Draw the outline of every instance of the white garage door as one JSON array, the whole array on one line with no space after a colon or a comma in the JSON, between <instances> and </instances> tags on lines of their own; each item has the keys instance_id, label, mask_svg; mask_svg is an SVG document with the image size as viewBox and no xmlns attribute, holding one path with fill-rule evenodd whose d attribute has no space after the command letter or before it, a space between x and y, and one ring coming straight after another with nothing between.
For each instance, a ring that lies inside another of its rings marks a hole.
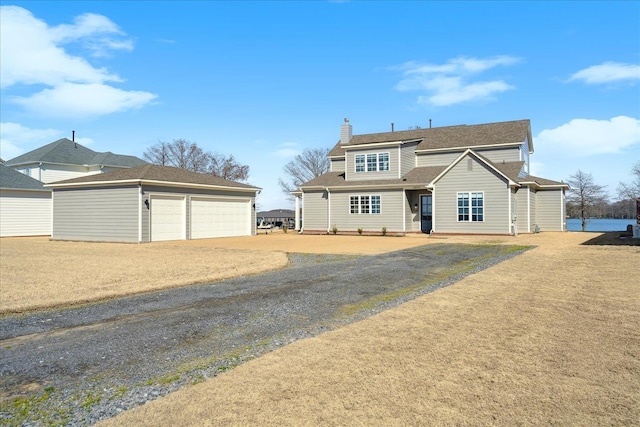
<instances>
[{"instance_id":1,"label":"white garage door","mask_svg":"<svg viewBox=\"0 0 640 427\"><path fill-rule=\"evenodd\" d=\"M158 196L151 196L151 241L181 240L185 238L185 208L184 197Z\"/></svg>"},{"instance_id":2,"label":"white garage door","mask_svg":"<svg viewBox=\"0 0 640 427\"><path fill-rule=\"evenodd\" d=\"M203 238L241 236L250 235L251 222L250 209L250 199L239 200L221 199L191 198L191 239Z\"/></svg>"}]
</instances>

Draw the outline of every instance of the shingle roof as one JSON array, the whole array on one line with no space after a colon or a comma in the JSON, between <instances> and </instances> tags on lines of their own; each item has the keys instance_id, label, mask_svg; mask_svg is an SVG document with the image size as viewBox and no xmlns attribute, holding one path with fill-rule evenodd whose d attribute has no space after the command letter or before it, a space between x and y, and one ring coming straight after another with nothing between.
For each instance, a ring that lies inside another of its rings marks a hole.
<instances>
[{"instance_id":1,"label":"shingle roof","mask_svg":"<svg viewBox=\"0 0 640 427\"><path fill-rule=\"evenodd\" d=\"M240 189L248 189L257 190L261 188L228 180L213 175L197 173L173 167L147 164L146 165L123 169L119 169L108 173L92 175L71 179L56 182L48 185L53 187L62 186L73 184L92 184L104 182L131 181L153 181L167 183L192 184L223 187L232 187Z\"/></svg>"},{"instance_id":2,"label":"shingle roof","mask_svg":"<svg viewBox=\"0 0 640 427\"><path fill-rule=\"evenodd\" d=\"M426 185L446 168L443 166L431 166L429 167L416 167L399 179L369 180L345 181L345 177L344 172L328 172L300 186L302 189L314 187L355 187L388 186L407 187L419 185Z\"/></svg>"},{"instance_id":3,"label":"shingle roof","mask_svg":"<svg viewBox=\"0 0 640 427\"><path fill-rule=\"evenodd\" d=\"M354 135L348 144L336 144L329 153L329 157L345 155L345 147L363 144L403 141L420 140L415 150L450 149L463 149L495 144L508 144L521 143L528 137L531 145L530 126L530 120L522 120L473 125L463 125L412 130L358 135Z\"/></svg>"},{"instance_id":4,"label":"shingle roof","mask_svg":"<svg viewBox=\"0 0 640 427\"><path fill-rule=\"evenodd\" d=\"M0 164L0 188L5 189L41 190L42 191L50 191L52 190L44 188L42 182L28 176L2 164Z\"/></svg>"},{"instance_id":5,"label":"shingle roof","mask_svg":"<svg viewBox=\"0 0 640 427\"><path fill-rule=\"evenodd\" d=\"M145 161L134 156L120 155L109 152L104 153L96 152L66 138L63 138L12 159L4 163L9 166L30 163L40 163L38 162L50 163L80 165L100 165L113 166L132 167L147 164Z\"/></svg>"}]
</instances>

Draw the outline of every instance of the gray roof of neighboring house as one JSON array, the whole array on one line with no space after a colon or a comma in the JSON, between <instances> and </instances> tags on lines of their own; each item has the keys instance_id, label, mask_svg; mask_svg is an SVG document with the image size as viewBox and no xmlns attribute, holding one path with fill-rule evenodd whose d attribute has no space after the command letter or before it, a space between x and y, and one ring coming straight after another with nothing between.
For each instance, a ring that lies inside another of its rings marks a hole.
<instances>
[{"instance_id":1,"label":"gray roof of neighboring house","mask_svg":"<svg viewBox=\"0 0 640 427\"><path fill-rule=\"evenodd\" d=\"M42 182L28 176L2 164L0 164L0 188L5 189L30 190L51 191L50 189L44 188Z\"/></svg>"},{"instance_id":2,"label":"gray roof of neighboring house","mask_svg":"<svg viewBox=\"0 0 640 427\"><path fill-rule=\"evenodd\" d=\"M349 143L345 144L337 143L329 153L329 157L345 155L345 147L364 144L420 140L415 151L441 149L462 149L495 144L508 144L523 143L528 137L531 152L533 148L530 127L530 119L474 125L462 125L381 133L354 135Z\"/></svg>"},{"instance_id":3,"label":"gray roof of neighboring house","mask_svg":"<svg viewBox=\"0 0 640 427\"><path fill-rule=\"evenodd\" d=\"M255 214L259 217L276 218L280 218L293 217L295 213L294 210L286 209L276 209L274 210L257 212L259 213Z\"/></svg>"},{"instance_id":4,"label":"gray roof of neighboring house","mask_svg":"<svg viewBox=\"0 0 640 427\"><path fill-rule=\"evenodd\" d=\"M43 163L65 164L80 165L104 165L109 166L132 167L147 164L145 161L134 156L116 154L109 152L102 153L94 151L66 138L63 138L19 156L5 162L5 165L12 166L23 164L44 162Z\"/></svg>"},{"instance_id":5,"label":"gray roof of neighboring house","mask_svg":"<svg viewBox=\"0 0 640 427\"><path fill-rule=\"evenodd\" d=\"M91 175L56 182L48 185L53 187L78 185L87 184L93 184L105 182L113 183L119 181L151 181L170 184L192 184L209 186L230 187L241 189L259 190L260 188L246 184L228 180L213 175L197 173L173 167L147 164L146 165L123 169L119 169L108 173Z\"/></svg>"}]
</instances>

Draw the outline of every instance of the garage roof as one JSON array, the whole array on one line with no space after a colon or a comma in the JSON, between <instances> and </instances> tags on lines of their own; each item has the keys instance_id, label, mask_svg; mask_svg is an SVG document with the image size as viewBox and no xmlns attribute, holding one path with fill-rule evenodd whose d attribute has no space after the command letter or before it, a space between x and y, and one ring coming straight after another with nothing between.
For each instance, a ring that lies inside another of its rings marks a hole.
<instances>
[{"instance_id":1,"label":"garage roof","mask_svg":"<svg viewBox=\"0 0 640 427\"><path fill-rule=\"evenodd\" d=\"M117 170L111 172L60 181L45 185L49 187L56 188L79 187L102 185L148 184L187 187L208 187L223 188L244 191L257 191L261 188L238 182L227 180L213 175L197 173L173 167L147 164L143 166Z\"/></svg>"}]
</instances>

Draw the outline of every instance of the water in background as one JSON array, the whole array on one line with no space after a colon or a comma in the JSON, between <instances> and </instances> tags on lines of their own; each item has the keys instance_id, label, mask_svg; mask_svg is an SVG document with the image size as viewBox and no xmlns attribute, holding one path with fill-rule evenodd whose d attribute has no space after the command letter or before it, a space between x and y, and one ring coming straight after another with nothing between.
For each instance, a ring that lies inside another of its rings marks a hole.
<instances>
[{"instance_id":1,"label":"water in background","mask_svg":"<svg viewBox=\"0 0 640 427\"><path fill-rule=\"evenodd\" d=\"M619 231L626 231L627 225L630 224L636 224L635 219L587 219L586 231L596 232ZM571 219L567 219L567 231L581 231L581 219L569 218Z\"/></svg>"}]
</instances>

